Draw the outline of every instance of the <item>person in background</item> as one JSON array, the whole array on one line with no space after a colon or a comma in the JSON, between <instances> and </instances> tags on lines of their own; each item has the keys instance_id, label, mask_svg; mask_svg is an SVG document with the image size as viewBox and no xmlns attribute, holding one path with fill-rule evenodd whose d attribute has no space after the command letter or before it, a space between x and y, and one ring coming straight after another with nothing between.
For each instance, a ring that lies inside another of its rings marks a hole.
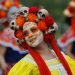
<instances>
[{"instance_id":1,"label":"person in background","mask_svg":"<svg viewBox=\"0 0 75 75\"><path fill-rule=\"evenodd\" d=\"M64 50L64 53L68 54L68 55L74 59L75 59L75 57L72 51L73 51L75 50L70 48L73 47L74 49L74 45L75 44L71 43L75 41L75 0L71 0L73 1L70 1L68 6L64 11L65 21L68 25L69 27L65 33L57 40L59 46L62 50L63 52Z\"/></svg>"}]
</instances>

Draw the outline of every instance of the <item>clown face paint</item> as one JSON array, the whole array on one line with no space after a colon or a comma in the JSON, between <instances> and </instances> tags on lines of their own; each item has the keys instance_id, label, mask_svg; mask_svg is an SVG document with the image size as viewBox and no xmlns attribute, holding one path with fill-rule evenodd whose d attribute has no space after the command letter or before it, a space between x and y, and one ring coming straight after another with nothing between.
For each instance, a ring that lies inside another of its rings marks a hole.
<instances>
[{"instance_id":1,"label":"clown face paint","mask_svg":"<svg viewBox=\"0 0 75 75\"><path fill-rule=\"evenodd\" d=\"M29 46L34 47L38 46L43 40L43 35L42 31L38 30L40 29L38 28L36 23L32 22L26 22L23 27L23 29L25 37L26 42Z\"/></svg>"}]
</instances>

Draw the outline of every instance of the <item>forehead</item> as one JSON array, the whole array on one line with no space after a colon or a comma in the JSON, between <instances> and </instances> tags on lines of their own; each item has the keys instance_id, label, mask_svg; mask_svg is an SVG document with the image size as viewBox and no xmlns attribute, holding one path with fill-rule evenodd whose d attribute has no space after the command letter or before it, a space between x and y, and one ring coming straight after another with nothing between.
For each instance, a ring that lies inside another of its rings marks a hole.
<instances>
[{"instance_id":1,"label":"forehead","mask_svg":"<svg viewBox=\"0 0 75 75\"><path fill-rule=\"evenodd\" d=\"M28 30L33 27L37 27L37 24L33 22L26 22L23 27L23 30Z\"/></svg>"}]
</instances>

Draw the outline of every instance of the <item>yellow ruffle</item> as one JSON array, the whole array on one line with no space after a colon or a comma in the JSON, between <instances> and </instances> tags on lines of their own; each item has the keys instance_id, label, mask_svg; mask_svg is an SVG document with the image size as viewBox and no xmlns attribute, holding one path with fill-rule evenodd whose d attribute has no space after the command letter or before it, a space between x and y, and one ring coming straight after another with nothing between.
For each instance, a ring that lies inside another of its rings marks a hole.
<instances>
[{"instance_id":1,"label":"yellow ruffle","mask_svg":"<svg viewBox=\"0 0 75 75\"><path fill-rule=\"evenodd\" d=\"M35 61L30 56L27 56L25 57L17 63L11 70L8 75L40 75L40 73L39 70L38 70L37 65L35 63L31 63ZM66 56L66 59L70 67L73 74L73 75L75 75L75 61L69 57L67 56ZM58 72L58 70L53 70L51 72L52 75L60 75L60 73ZM49 65L51 64L52 65L54 61L54 66L55 64L60 63L58 60L55 60L53 61L52 62L51 61L46 64ZM55 63L55 62L57 62ZM32 61L31 60L32 60ZM31 62L30 62L31 61Z\"/></svg>"}]
</instances>

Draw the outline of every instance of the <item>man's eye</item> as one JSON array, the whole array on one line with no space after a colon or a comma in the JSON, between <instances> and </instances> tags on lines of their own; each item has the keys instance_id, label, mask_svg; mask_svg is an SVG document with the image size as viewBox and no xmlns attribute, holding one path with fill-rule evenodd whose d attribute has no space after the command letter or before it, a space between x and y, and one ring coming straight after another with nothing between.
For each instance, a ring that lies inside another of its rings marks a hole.
<instances>
[{"instance_id":1,"label":"man's eye","mask_svg":"<svg viewBox=\"0 0 75 75\"><path fill-rule=\"evenodd\" d=\"M24 36L28 36L29 35L28 31L24 31Z\"/></svg>"},{"instance_id":2,"label":"man's eye","mask_svg":"<svg viewBox=\"0 0 75 75\"><path fill-rule=\"evenodd\" d=\"M33 32L35 32L39 29L35 28L32 28L31 31Z\"/></svg>"}]
</instances>

